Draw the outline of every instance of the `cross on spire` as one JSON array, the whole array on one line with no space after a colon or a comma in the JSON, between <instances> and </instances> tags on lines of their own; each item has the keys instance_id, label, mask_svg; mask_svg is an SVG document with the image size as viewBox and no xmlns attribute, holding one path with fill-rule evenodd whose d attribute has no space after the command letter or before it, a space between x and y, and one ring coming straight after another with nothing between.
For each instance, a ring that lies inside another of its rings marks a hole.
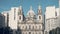
<instances>
[{"instance_id":1,"label":"cross on spire","mask_svg":"<svg viewBox=\"0 0 60 34\"><path fill-rule=\"evenodd\" d=\"M22 9L22 6L20 6L20 9Z\"/></svg>"},{"instance_id":2,"label":"cross on spire","mask_svg":"<svg viewBox=\"0 0 60 34\"><path fill-rule=\"evenodd\" d=\"M41 9L41 6L39 5L38 9Z\"/></svg>"},{"instance_id":3,"label":"cross on spire","mask_svg":"<svg viewBox=\"0 0 60 34\"><path fill-rule=\"evenodd\" d=\"M30 10L32 10L32 6L30 6Z\"/></svg>"}]
</instances>

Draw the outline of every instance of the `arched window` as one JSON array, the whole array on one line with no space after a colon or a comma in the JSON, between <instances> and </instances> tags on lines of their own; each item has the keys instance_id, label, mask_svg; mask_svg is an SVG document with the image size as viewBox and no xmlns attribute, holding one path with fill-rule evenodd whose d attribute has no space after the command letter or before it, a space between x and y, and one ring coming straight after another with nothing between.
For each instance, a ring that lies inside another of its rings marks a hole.
<instances>
[{"instance_id":1,"label":"arched window","mask_svg":"<svg viewBox=\"0 0 60 34\"><path fill-rule=\"evenodd\" d=\"M41 13L41 10L39 10L39 13Z\"/></svg>"},{"instance_id":2,"label":"arched window","mask_svg":"<svg viewBox=\"0 0 60 34\"><path fill-rule=\"evenodd\" d=\"M20 21L21 20L21 16L19 16Z\"/></svg>"},{"instance_id":3,"label":"arched window","mask_svg":"<svg viewBox=\"0 0 60 34\"><path fill-rule=\"evenodd\" d=\"M41 10L39 9L38 13L41 14Z\"/></svg>"},{"instance_id":4,"label":"arched window","mask_svg":"<svg viewBox=\"0 0 60 34\"><path fill-rule=\"evenodd\" d=\"M41 16L39 16L39 19L41 19Z\"/></svg>"}]
</instances>

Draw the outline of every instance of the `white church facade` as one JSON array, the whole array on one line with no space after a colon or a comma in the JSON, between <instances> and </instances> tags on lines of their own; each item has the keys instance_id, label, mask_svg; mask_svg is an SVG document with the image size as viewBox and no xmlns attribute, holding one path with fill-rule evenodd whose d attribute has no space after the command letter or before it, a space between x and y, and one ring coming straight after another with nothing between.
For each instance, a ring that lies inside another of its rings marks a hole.
<instances>
[{"instance_id":1,"label":"white church facade","mask_svg":"<svg viewBox=\"0 0 60 34\"><path fill-rule=\"evenodd\" d=\"M15 7L11 8L10 12L9 13L9 26L13 29L20 29L22 34L44 34L44 27L43 18L41 6L38 7L37 15L35 14L32 8L32 6L31 6L29 11L27 12L27 16L25 17L23 13L23 12L22 8L23 10L22 6L18 7Z\"/></svg>"}]
</instances>

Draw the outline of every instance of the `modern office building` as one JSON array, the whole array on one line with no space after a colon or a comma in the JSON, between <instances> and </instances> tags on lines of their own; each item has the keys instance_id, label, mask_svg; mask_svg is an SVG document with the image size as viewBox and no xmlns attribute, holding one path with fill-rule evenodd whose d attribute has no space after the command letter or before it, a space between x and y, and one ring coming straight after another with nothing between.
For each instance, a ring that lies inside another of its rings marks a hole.
<instances>
[{"instance_id":1,"label":"modern office building","mask_svg":"<svg viewBox=\"0 0 60 34\"><path fill-rule=\"evenodd\" d=\"M0 28L4 28L5 26L5 16L4 15L0 13Z\"/></svg>"},{"instance_id":2,"label":"modern office building","mask_svg":"<svg viewBox=\"0 0 60 34\"><path fill-rule=\"evenodd\" d=\"M8 27L9 23L9 11L5 11L0 14L3 14L5 17L5 27Z\"/></svg>"},{"instance_id":3,"label":"modern office building","mask_svg":"<svg viewBox=\"0 0 60 34\"><path fill-rule=\"evenodd\" d=\"M17 25L18 19L18 7L12 7L9 13L9 27L11 27L13 29L17 29Z\"/></svg>"},{"instance_id":4,"label":"modern office building","mask_svg":"<svg viewBox=\"0 0 60 34\"><path fill-rule=\"evenodd\" d=\"M45 32L46 30L49 34L49 31L58 27L59 27L58 19L59 13L59 8L55 8L55 6L48 6L47 8L46 6L45 18Z\"/></svg>"}]
</instances>

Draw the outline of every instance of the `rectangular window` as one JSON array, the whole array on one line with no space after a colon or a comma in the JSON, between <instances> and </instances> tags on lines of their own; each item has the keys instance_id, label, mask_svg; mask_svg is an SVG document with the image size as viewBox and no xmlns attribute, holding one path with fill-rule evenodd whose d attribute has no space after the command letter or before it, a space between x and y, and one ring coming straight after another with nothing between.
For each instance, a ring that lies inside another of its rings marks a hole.
<instances>
[{"instance_id":1,"label":"rectangular window","mask_svg":"<svg viewBox=\"0 0 60 34\"><path fill-rule=\"evenodd\" d=\"M29 24L29 29L31 29L31 26Z\"/></svg>"},{"instance_id":2,"label":"rectangular window","mask_svg":"<svg viewBox=\"0 0 60 34\"><path fill-rule=\"evenodd\" d=\"M27 30L27 25L25 29Z\"/></svg>"},{"instance_id":3,"label":"rectangular window","mask_svg":"<svg viewBox=\"0 0 60 34\"><path fill-rule=\"evenodd\" d=\"M34 30L34 25L33 28Z\"/></svg>"},{"instance_id":4,"label":"rectangular window","mask_svg":"<svg viewBox=\"0 0 60 34\"><path fill-rule=\"evenodd\" d=\"M40 24L39 27L40 31L42 29Z\"/></svg>"},{"instance_id":5,"label":"rectangular window","mask_svg":"<svg viewBox=\"0 0 60 34\"><path fill-rule=\"evenodd\" d=\"M57 16L57 12L55 12L55 16Z\"/></svg>"}]
</instances>

